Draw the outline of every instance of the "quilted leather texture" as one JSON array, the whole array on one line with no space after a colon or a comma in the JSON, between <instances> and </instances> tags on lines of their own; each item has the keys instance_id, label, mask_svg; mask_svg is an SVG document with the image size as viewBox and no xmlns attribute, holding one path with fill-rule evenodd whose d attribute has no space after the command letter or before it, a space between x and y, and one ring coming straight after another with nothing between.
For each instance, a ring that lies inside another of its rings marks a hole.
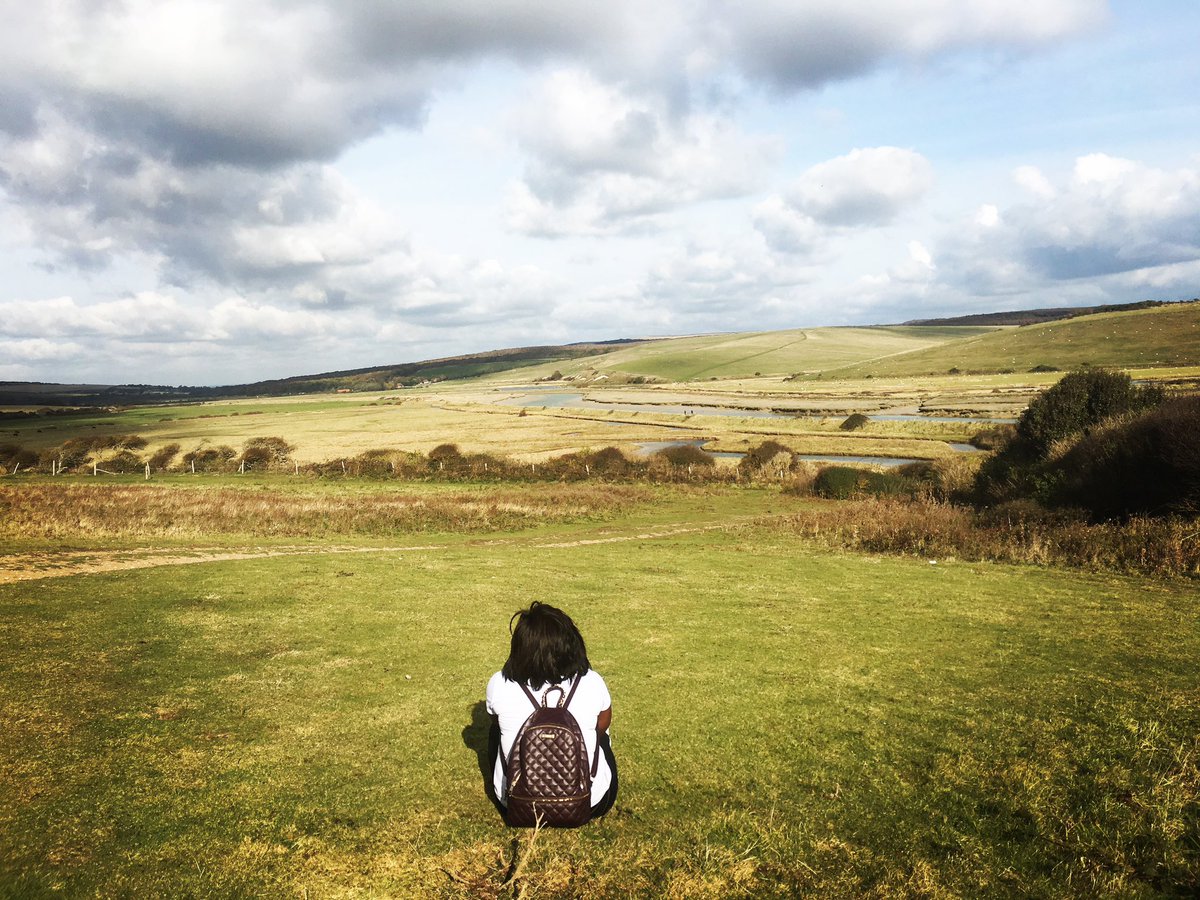
<instances>
[{"instance_id":1,"label":"quilted leather texture","mask_svg":"<svg viewBox=\"0 0 1200 900\"><path fill-rule=\"evenodd\" d=\"M544 825L574 827L585 823L590 816L590 773L588 757L582 734L573 716L566 709L540 707L529 716L517 736L508 763L509 785L508 812L509 824L521 827L532 827L540 817Z\"/></svg>"}]
</instances>

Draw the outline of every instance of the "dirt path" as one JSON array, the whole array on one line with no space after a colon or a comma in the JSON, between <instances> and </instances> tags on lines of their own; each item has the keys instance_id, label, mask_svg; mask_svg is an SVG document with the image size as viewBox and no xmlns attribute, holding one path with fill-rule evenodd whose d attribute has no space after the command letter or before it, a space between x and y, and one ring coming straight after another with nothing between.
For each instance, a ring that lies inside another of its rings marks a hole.
<instances>
[{"instance_id":1,"label":"dirt path","mask_svg":"<svg viewBox=\"0 0 1200 900\"><path fill-rule=\"evenodd\" d=\"M262 547L233 550L226 548L98 550L53 552L43 551L9 555L0 560L0 584L43 579L169 566L176 566L212 562L251 560L285 556L340 554L379 554L436 552L467 546L480 548L526 544L536 549L559 549L602 544L661 539L683 534L725 529L735 525L734 521L688 526L658 526L636 532L560 541L513 538L486 539L466 544L421 544L397 546L307 545Z\"/></svg>"}]
</instances>

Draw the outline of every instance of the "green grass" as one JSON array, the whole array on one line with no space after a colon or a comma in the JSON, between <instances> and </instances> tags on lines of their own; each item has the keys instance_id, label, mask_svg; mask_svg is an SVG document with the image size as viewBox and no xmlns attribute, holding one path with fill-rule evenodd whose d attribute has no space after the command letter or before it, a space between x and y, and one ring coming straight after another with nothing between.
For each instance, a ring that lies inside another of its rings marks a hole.
<instances>
[{"instance_id":1,"label":"green grass","mask_svg":"<svg viewBox=\"0 0 1200 900\"><path fill-rule=\"evenodd\" d=\"M1091 575L1047 569L815 552L791 536L749 526L655 537L656 526L700 526L754 513L786 512L795 501L757 491L658 492L659 501L608 520L481 536L406 553L305 556L160 568L0 586L0 895L35 896L613 896L1187 896L1200 886L1200 808L1196 734L1200 733L1200 620L1194 583ZM560 604L576 618L614 695L614 738L623 790L609 818L579 831L521 835L506 830L482 795L477 753L486 733L479 706L486 678L504 661L509 614L535 598ZM523 858L520 880L500 888Z\"/></svg>"},{"instance_id":2,"label":"green grass","mask_svg":"<svg viewBox=\"0 0 1200 900\"><path fill-rule=\"evenodd\" d=\"M1126 368L1200 365L1200 303L1186 303L1130 312L1104 313L992 332L881 360L858 362L826 374L843 378L914 376L945 373L952 367L967 372L1027 371L1038 365L1055 366L1064 370L1086 364Z\"/></svg>"},{"instance_id":3,"label":"green grass","mask_svg":"<svg viewBox=\"0 0 1200 900\"><path fill-rule=\"evenodd\" d=\"M990 328L954 328L930 326L884 326L876 327L833 327L783 331L706 335L658 340L590 357L505 373L504 379L546 377L554 368L568 375L589 371L648 376L673 381L696 381L712 378L747 377L756 373L787 374L803 371L818 371L926 347L972 335L990 332Z\"/></svg>"}]
</instances>

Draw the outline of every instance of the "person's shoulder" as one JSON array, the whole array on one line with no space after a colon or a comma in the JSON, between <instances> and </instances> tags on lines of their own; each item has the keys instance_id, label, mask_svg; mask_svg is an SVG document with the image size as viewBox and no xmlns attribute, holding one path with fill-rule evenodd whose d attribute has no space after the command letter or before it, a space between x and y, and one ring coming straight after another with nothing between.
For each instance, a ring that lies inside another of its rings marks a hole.
<instances>
[{"instance_id":1,"label":"person's shoulder","mask_svg":"<svg viewBox=\"0 0 1200 900\"><path fill-rule=\"evenodd\" d=\"M607 697L609 693L606 681L595 669L590 669L582 678L580 682L580 688L592 693L595 693Z\"/></svg>"},{"instance_id":2,"label":"person's shoulder","mask_svg":"<svg viewBox=\"0 0 1200 900\"><path fill-rule=\"evenodd\" d=\"M490 696L501 689L505 682L503 674L500 670L492 675L487 684L486 692Z\"/></svg>"}]
</instances>

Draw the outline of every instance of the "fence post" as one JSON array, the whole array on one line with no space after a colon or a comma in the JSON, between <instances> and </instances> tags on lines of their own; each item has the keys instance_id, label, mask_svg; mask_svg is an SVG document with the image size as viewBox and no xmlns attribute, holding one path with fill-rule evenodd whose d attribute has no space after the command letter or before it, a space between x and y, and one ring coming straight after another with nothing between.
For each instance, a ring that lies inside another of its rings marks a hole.
<instances>
[{"instance_id":1,"label":"fence post","mask_svg":"<svg viewBox=\"0 0 1200 900\"><path fill-rule=\"evenodd\" d=\"M195 464L194 457L191 461L191 474L195 475Z\"/></svg>"},{"instance_id":2,"label":"fence post","mask_svg":"<svg viewBox=\"0 0 1200 900\"><path fill-rule=\"evenodd\" d=\"M299 476L298 475L298 462L297 462L293 465L295 465L295 475Z\"/></svg>"},{"instance_id":3,"label":"fence post","mask_svg":"<svg viewBox=\"0 0 1200 900\"><path fill-rule=\"evenodd\" d=\"M20 468L20 464L19 462L14 465L13 473L11 474L15 475L17 474Z\"/></svg>"},{"instance_id":4,"label":"fence post","mask_svg":"<svg viewBox=\"0 0 1200 900\"><path fill-rule=\"evenodd\" d=\"M93 475L95 478L98 474L98 462L94 460L93 465Z\"/></svg>"},{"instance_id":5,"label":"fence post","mask_svg":"<svg viewBox=\"0 0 1200 900\"><path fill-rule=\"evenodd\" d=\"M147 462L145 466L145 480L150 480L151 475L151 471L150 464Z\"/></svg>"},{"instance_id":6,"label":"fence post","mask_svg":"<svg viewBox=\"0 0 1200 900\"><path fill-rule=\"evenodd\" d=\"M346 473L346 467L345 460L341 460L341 466L343 474L344 476Z\"/></svg>"},{"instance_id":7,"label":"fence post","mask_svg":"<svg viewBox=\"0 0 1200 900\"><path fill-rule=\"evenodd\" d=\"M239 470L239 474L244 475L245 471L245 464L244 459L240 462Z\"/></svg>"}]
</instances>

